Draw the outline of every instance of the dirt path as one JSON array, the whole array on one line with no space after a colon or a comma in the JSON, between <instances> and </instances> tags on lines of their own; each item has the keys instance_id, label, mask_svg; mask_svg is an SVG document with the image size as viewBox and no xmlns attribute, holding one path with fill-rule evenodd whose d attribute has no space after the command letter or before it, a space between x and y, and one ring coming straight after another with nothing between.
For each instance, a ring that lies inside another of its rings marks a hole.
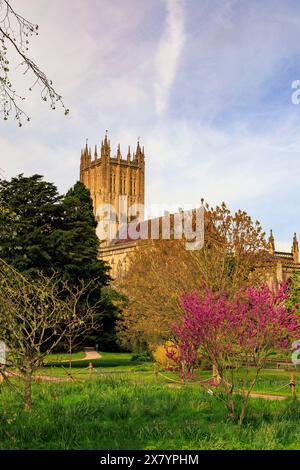
<instances>
[{"instance_id":1,"label":"dirt path","mask_svg":"<svg viewBox=\"0 0 300 470\"><path fill-rule=\"evenodd\" d=\"M72 377L59 377L43 375L33 375L32 378L33 381L40 381L59 382L73 381ZM23 377L24 376L20 373L15 371L8 371L7 373L6 371L6 376L11 377L17 377L22 379Z\"/></svg>"},{"instance_id":2,"label":"dirt path","mask_svg":"<svg viewBox=\"0 0 300 470\"><path fill-rule=\"evenodd\" d=\"M71 359L71 363L72 362L78 362L82 361L99 359L102 357L100 353L99 353L93 348L84 348L84 352L85 356L82 358L75 358ZM65 363L69 363L70 361L69 359L61 359L59 360L53 360L53 362L56 362L64 364Z\"/></svg>"},{"instance_id":3,"label":"dirt path","mask_svg":"<svg viewBox=\"0 0 300 470\"><path fill-rule=\"evenodd\" d=\"M85 360L90 360L99 359L101 358L101 354L98 353L95 349L89 348L84 348L85 356L83 359L79 359L80 361Z\"/></svg>"},{"instance_id":4,"label":"dirt path","mask_svg":"<svg viewBox=\"0 0 300 470\"><path fill-rule=\"evenodd\" d=\"M290 396L279 395L275 395L256 392L251 392L250 395L251 398L260 398L268 400L278 401L282 401L288 399L289 397ZM181 387L186 384L176 383L168 383L166 384L168 387L177 388L181 388ZM297 400L300 400L300 397L296 397Z\"/></svg>"},{"instance_id":5,"label":"dirt path","mask_svg":"<svg viewBox=\"0 0 300 470\"><path fill-rule=\"evenodd\" d=\"M266 394L254 392L253 391L250 395L250 397L255 398L261 398L269 400L277 400L281 401L286 399L290 397L287 396L277 395ZM299 401L299 398L298 399Z\"/></svg>"}]
</instances>

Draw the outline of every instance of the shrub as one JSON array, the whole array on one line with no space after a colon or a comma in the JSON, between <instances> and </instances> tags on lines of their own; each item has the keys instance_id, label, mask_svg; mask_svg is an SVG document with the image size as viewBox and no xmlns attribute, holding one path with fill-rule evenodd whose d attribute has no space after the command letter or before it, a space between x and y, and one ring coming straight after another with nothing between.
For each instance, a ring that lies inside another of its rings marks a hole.
<instances>
[{"instance_id":1,"label":"shrub","mask_svg":"<svg viewBox=\"0 0 300 470\"><path fill-rule=\"evenodd\" d=\"M176 361L169 357L168 357L166 348L171 345L171 342L167 342L165 345L161 345L157 347L155 351L153 353L154 360L160 365L166 369L169 368L177 368L177 364Z\"/></svg>"},{"instance_id":2,"label":"shrub","mask_svg":"<svg viewBox=\"0 0 300 470\"><path fill-rule=\"evenodd\" d=\"M140 353L134 354L132 355L132 359L130 359L134 362L139 362L143 363L145 362L149 362L153 361L153 359L152 355L150 351L145 351Z\"/></svg>"}]
</instances>

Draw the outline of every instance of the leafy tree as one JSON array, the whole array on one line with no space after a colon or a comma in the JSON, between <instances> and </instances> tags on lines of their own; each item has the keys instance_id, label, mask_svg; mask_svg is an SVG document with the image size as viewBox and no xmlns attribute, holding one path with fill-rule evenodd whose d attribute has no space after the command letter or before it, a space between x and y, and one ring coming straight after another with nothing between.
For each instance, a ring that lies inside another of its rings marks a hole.
<instances>
[{"instance_id":1,"label":"leafy tree","mask_svg":"<svg viewBox=\"0 0 300 470\"><path fill-rule=\"evenodd\" d=\"M289 309L290 310L294 308L296 308L296 312L300 314L300 273L298 272L294 272L293 276L290 278L289 283L289 296L287 299L287 305Z\"/></svg>"},{"instance_id":2,"label":"leafy tree","mask_svg":"<svg viewBox=\"0 0 300 470\"><path fill-rule=\"evenodd\" d=\"M43 181L41 175L34 175L30 177L19 175L9 180L0 180L0 203L6 210L1 216L2 228L0 235L0 256L19 271L32 276L40 271L49 274L53 271L53 261L56 239L54 233L61 223L62 217L61 198L54 184Z\"/></svg>"},{"instance_id":3,"label":"leafy tree","mask_svg":"<svg viewBox=\"0 0 300 470\"><path fill-rule=\"evenodd\" d=\"M62 202L63 218L60 229L55 232L57 239L55 246L55 260L53 264L55 271L59 272L65 280L76 288L81 282L85 282L88 287L86 293L92 305L98 304L97 327L91 333L90 339L93 343L97 342L102 350L112 350L117 348L115 324L120 312L117 303L119 294L108 287L110 279L109 266L101 260L97 259L99 247L99 240L96 233L96 223L93 212L93 204L88 190L81 182L77 182L67 193ZM102 326L100 336L96 331Z\"/></svg>"},{"instance_id":4,"label":"leafy tree","mask_svg":"<svg viewBox=\"0 0 300 470\"><path fill-rule=\"evenodd\" d=\"M13 222L15 219L15 215L8 207L3 205L4 204L0 204L0 239L2 240L6 239L11 240L14 238L15 234L13 226ZM6 223L8 219L10 221L9 226L6 226ZM0 248L1 250L1 245Z\"/></svg>"},{"instance_id":5,"label":"leafy tree","mask_svg":"<svg viewBox=\"0 0 300 470\"><path fill-rule=\"evenodd\" d=\"M61 292L66 286L58 279L39 275L33 280L26 277L0 259L0 338L5 341L9 349L7 366L18 369L24 381L24 399L25 409L30 410L32 406L31 387L33 373L42 365L45 358L71 333L74 340L89 328L93 328L97 306L85 302L84 315L80 306L80 296L86 297L86 286L84 285L77 289L76 295L71 295L64 301Z\"/></svg>"},{"instance_id":6,"label":"leafy tree","mask_svg":"<svg viewBox=\"0 0 300 470\"><path fill-rule=\"evenodd\" d=\"M1 212L0 253L2 258L21 272L32 276L41 271L49 276L56 272L65 280L75 284L82 280L97 278L97 282L106 285L110 279L108 272L110 268L102 261L97 259L99 244L95 229L96 224L93 214L93 208L89 193L82 183L78 183L68 192L64 198L60 196L54 184L42 180L42 176L36 175L29 177L19 175L8 181L0 179L0 204L5 209Z\"/></svg>"},{"instance_id":7,"label":"leafy tree","mask_svg":"<svg viewBox=\"0 0 300 470\"><path fill-rule=\"evenodd\" d=\"M102 296L103 308L99 317L99 319L103 327L99 335L96 330L91 339L94 344L98 344L101 351L117 351L126 349L126 344L124 349L119 342L117 332L117 323L122 318L123 312L127 304L127 298L111 286L104 286L101 292Z\"/></svg>"},{"instance_id":8,"label":"leafy tree","mask_svg":"<svg viewBox=\"0 0 300 470\"><path fill-rule=\"evenodd\" d=\"M93 207L89 192L82 183L76 183L63 198L59 195L55 186L42 180L42 176L36 175L25 177L21 174L9 181L0 181L0 206L7 208L0 213L1 226L0 235L0 256L8 263L24 274L33 277L38 277L40 272L51 277L55 272L60 278L63 283L68 283L69 288L65 290L64 297L69 297L72 285L75 293L84 282L86 286L85 295L80 296L80 305L84 314L84 305L87 297L91 305L97 305L97 327L92 333L93 339L98 341L102 348L116 348L115 322L120 312L114 304L112 296L102 293L103 288L110 283L109 266L101 260L97 259L99 243L95 228L96 224L93 213ZM102 329L100 339L97 332L101 323Z\"/></svg>"},{"instance_id":9,"label":"leafy tree","mask_svg":"<svg viewBox=\"0 0 300 470\"><path fill-rule=\"evenodd\" d=\"M43 101L49 101L51 109L55 109L58 102L62 106L66 115L70 111L65 108L61 97L54 88L52 82L33 60L28 56L29 40L32 36L38 35L38 26L33 23L14 10L9 0L0 0L0 113L6 121L11 116L16 119L21 127L23 118L30 120L29 116L21 109L20 104L25 98L19 95L14 88L11 76L11 63L13 55L16 55L23 69L23 74L31 73L32 79L32 85L29 90L30 91L37 85L41 87L41 97Z\"/></svg>"},{"instance_id":10,"label":"leafy tree","mask_svg":"<svg viewBox=\"0 0 300 470\"><path fill-rule=\"evenodd\" d=\"M205 241L204 246L201 250L193 251L186 250L185 241L176 239L151 241L140 245L131 258L131 266L124 278L118 281L117 286L129 299L128 307L124 310L122 318L118 324L118 332L121 343L125 346L135 349L137 344L147 344L150 349L155 349L157 345L162 344L169 339L170 326L178 316L182 315L180 299L184 293L201 288L204 283L215 292L221 292L226 291L231 297L243 286L258 285L265 280L268 270L273 268L268 258L265 237L259 222L254 222L246 212L239 210L233 214L224 203L220 207L212 208L206 205L205 218Z\"/></svg>"},{"instance_id":11,"label":"leafy tree","mask_svg":"<svg viewBox=\"0 0 300 470\"><path fill-rule=\"evenodd\" d=\"M53 267L57 272L62 274L64 278L70 282L75 284L80 280L85 280L89 281L94 278L97 279L98 284L106 285L110 278L108 273L109 269L107 265L101 260L97 259L99 247L99 240L96 233L96 223L93 212L93 204L88 190L81 182L77 182L67 193L64 198L61 205L62 215L62 219L60 224L54 235L55 241L55 252L53 258Z\"/></svg>"},{"instance_id":12,"label":"leafy tree","mask_svg":"<svg viewBox=\"0 0 300 470\"><path fill-rule=\"evenodd\" d=\"M276 294L265 285L255 288L249 287L241 290L231 297L226 294L216 293L206 287L202 293L195 292L183 296L181 300L184 313L183 318L175 323L172 329L174 340L172 345L167 347L169 357L179 364L183 374L197 361L199 349L212 363L217 373L219 383L214 392L218 396L224 392L227 398L226 402L232 417L236 417L236 411L234 393L240 393L242 405L239 414L239 423L243 424L249 397L261 370L266 364L269 354L275 349L288 347L290 341L300 337L300 325L299 318L294 309L289 312L286 306L287 293L286 286L282 285ZM206 383L210 388L214 383Z\"/></svg>"}]
</instances>

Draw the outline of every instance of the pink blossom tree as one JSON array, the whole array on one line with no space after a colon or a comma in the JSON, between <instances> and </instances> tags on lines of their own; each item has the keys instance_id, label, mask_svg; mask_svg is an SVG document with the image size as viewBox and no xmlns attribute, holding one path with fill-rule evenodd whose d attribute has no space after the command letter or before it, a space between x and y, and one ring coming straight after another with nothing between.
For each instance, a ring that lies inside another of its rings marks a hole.
<instances>
[{"instance_id":1,"label":"pink blossom tree","mask_svg":"<svg viewBox=\"0 0 300 470\"><path fill-rule=\"evenodd\" d=\"M261 370L265 365L272 349L287 348L291 340L300 337L300 329L299 316L295 313L295 309L288 310L286 306L287 291L286 286L282 285L276 294L265 285L258 288L248 288L240 291L232 298L226 295L216 294L206 287L202 293L193 292L182 297L181 304L185 313L182 319L173 326L174 341L167 348L167 354L180 365L182 374L185 375L187 370L191 370L198 358L199 350L211 361L219 377L219 385L216 389L217 394L225 394L227 405L233 418L237 415L234 397L234 393L239 393L243 399L239 415L240 425L244 420L249 397Z\"/></svg>"}]
</instances>

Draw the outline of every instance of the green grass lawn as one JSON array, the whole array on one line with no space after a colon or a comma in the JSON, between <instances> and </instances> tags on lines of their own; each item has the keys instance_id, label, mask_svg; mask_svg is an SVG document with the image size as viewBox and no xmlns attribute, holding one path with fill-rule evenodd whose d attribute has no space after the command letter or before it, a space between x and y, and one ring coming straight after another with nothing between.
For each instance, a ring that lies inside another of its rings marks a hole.
<instances>
[{"instance_id":1,"label":"green grass lawn","mask_svg":"<svg viewBox=\"0 0 300 470\"><path fill-rule=\"evenodd\" d=\"M51 357L38 372L38 374L62 377L67 377L69 372L74 378L83 379L89 378L88 368L90 361L93 365L94 369L93 377L96 378L100 375L107 374L116 373L116 374L146 372L153 372L153 363L145 362L147 363L141 363L132 361L133 354L129 353L116 353L100 352L102 358L98 359L76 361L76 358L72 361L70 370L68 361L63 362L66 355L60 355Z\"/></svg>"},{"instance_id":2,"label":"green grass lawn","mask_svg":"<svg viewBox=\"0 0 300 470\"><path fill-rule=\"evenodd\" d=\"M154 383L153 363L150 362L142 363L132 361L132 353L115 353L101 352L101 359L92 360L94 370L92 378L96 380L109 376L115 378L121 376L136 383ZM290 388L288 385L292 371L295 375L296 383L296 392L300 397L300 371L277 369L264 369L260 375L254 388L254 392L269 394L277 394L286 396L290 396ZM53 356L38 373L42 375L47 375L61 377L68 377L69 372L76 380L85 380L90 378L88 370L89 361L73 361L71 370L69 364L60 362L65 358L63 354L58 356ZM167 376L170 380L170 384L173 381L180 381L178 374L161 370L161 374L158 378L158 383L162 385L168 383ZM211 371L197 371L193 380L196 382L192 387L199 387L199 382L211 377ZM254 370L251 370L250 377L254 375Z\"/></svg>"},{"instance_id":3,"label":"green grass lawn","mask_svg":"<svg viewBox=\"0 0 300 470\"><path fill-rule=\"evenodd\" d=\"M46 363L53 362L69 361L70 359L70 355L67 353L54 353L49 355L48 355L45 361ZM72 361L78 359L82 359L86 356L85 355L84 351L78 351L80 352L72 353L71 357Z\"/></svg>"},{"instance_id":4,"label":"green grass lawn","mask_svg":"<svg viewBox=\"0 0 300 470\"><path fill-rule=\"evenodd\" d=\"M236 423L228 419L228 415L223 405L213 397L196 386L168 387L164 384L136 383L124 376L115 377L107 375L94 380L69 383L35 383L33 389L33 399L34 403L32 412L23 412L21 390L4 386L0 395L0 449L147 449L300 449L300 402L273 402L260 399L250 399L249 415L241 431Z\"/></svg>"},{"instance_id":5,"label":"green grass lawn","mask_svg":"<svg viewBox=\"0 0 300 470\"><path fill-rule=\"evenodd\" d=\"M94 372L90 378L87 367L89 361L74 361L69 370L65 355L52 355L38 374L66 377L70 372L76 381L59 383L39 382L33 384L33 395L34 405L31 413L23 411L21 384L14 380L12 388L3 384L0 395L0 449L180 449L300 449L300 403L289 400L278 402L254 398L250 400L249 416L241 432L237 424L231 421L223 404L200 385L200 381L211 377L211 371L197 371L192 383L180 386L178 374L161 370L156 384L152 362L140 363L133 361L130 353L101 353L101 359L93 360ZM290 371L263 370L254 391L271 394L290 395L289 383ZM300 372L295 372L297 392L300 397ZM80 359L85 353L76 353L73 359Z\"/></svg>"}]
</instances>

